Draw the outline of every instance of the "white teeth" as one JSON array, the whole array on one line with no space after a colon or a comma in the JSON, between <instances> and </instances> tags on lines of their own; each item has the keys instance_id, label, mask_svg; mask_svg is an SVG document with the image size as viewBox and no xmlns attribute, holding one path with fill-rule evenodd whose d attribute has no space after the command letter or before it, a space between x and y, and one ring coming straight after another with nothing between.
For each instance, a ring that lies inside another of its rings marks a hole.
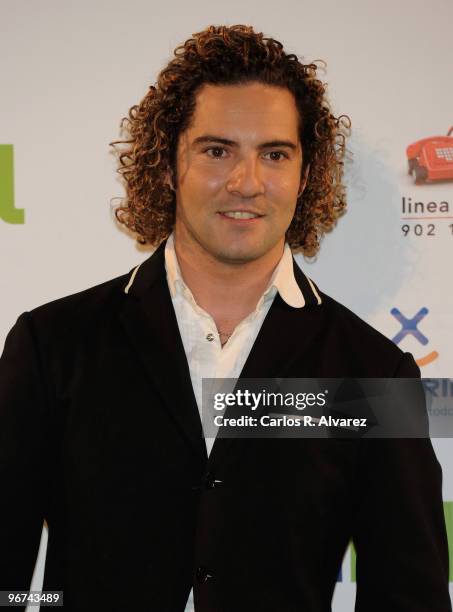
<instances>
[{"instance_id":1,"label":"white teeth","mask_svg":"<svg viewBox=\"0 0 453 612\"><path fill-rule=\"evenodd\" d=\"M250 219L258 217L259 215L252 213L239 211L235 211L233 212L228 212L222 213L226 216L230 218L239 219Z\"/></svg>"}]
</instances>

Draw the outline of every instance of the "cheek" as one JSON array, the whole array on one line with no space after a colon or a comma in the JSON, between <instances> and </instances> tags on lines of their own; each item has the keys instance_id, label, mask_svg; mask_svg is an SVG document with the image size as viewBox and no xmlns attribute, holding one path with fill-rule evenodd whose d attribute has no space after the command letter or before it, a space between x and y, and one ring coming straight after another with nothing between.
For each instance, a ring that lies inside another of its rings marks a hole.
<instances>
[{"instance_id":1,"label":"cheek","mask_svg":"<svg viewBox=\"0 0 453 612\"><path fill-rule=\"evenodd\" d=\"M281 218L282 222L285 222L292 219L296 208L297 198L297 193L299 189L299 183L290 179L285 180L274 180L270 185L268 182L267 191L269 201L273 203L276 214Z\"/></svg>"},{"instance_id":2,"label":"cheek","mask_svg":"<svg viewBox=\"0 0 453 612\"><path fill-rule=\"evenodd\" d=\"M292 196L297 194L300 182L300 169L295 165L291 164L291 166L275 168L266 172L265 176L267 188L277 194L286 194L287 197L291 198Z\"/></svg>"},{"instance_id":3,"label":"cheek","mask_svg":"<svg viewBox=\"0 0 453 612\"><path fill-rule=\"evenodd\" d=\"M224 169L213 167L207 167L201 164L199 165L194 164L189 168L181 182L181 188L187 192L201 197L205 194L208 195L218 191L224 187L227 178L227 174Z\"/></svg>"}]
</instances>

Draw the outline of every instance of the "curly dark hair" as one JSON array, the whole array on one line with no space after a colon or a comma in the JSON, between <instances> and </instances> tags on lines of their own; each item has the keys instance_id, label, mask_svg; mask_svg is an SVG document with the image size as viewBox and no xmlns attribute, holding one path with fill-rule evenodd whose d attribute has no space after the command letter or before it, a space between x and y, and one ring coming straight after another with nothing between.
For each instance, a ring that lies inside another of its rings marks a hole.
<instances>
[{"instance_id":1,"label":"curly dark hair","mask_svg":"<svg viewBox=\"0 0 453 612\"><path fill-rule=\"evenodd\" d=\"M297 202L294 216L286 234L286 239L293 250L300 250L307 256L315 256L322 234L333 226L346 207L345 188L342 180L346 138L351 124L346 116L334 117L326 97L326 87L317 77L317 63L303 64L296 55L284 53L282 43L254 31L250 25L210 26L174 50L175 56L159 74L156 85L151 86L141 102L131 108L120 124L128 139L111 143L119 159L119 171L125 183L126 197L115 211L116 219L136 234L139 243L157 246L171 233L175 222L175 193L168 184L168 176L175 176L175 158L179 134L188 127L194 112L196 93L203 84L234 85L256 82L286 88L293 93L300 116L300 136L303 153L302 178L309 163L309 171L305 189Z\"/></svg>"}]
</instances>

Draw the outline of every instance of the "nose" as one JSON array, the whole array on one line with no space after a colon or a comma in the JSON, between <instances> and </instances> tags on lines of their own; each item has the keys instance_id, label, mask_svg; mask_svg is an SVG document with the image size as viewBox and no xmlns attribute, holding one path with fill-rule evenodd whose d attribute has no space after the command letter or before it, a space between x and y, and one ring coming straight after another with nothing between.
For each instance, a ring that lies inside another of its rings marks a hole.
<instances>
[{"instance_id":1,"label":"nose","mask_svg":"<svg viewBox=\"0 0 453 612\"><path fill-rule=\"evenodd\" d=\"M264 193L264 185L260 173L259 163L255 156L251 155L238 161L235 165L230 174L227 181L226 188L229 193L246 198L251 198Z\"/></svg>"}]
</instances>

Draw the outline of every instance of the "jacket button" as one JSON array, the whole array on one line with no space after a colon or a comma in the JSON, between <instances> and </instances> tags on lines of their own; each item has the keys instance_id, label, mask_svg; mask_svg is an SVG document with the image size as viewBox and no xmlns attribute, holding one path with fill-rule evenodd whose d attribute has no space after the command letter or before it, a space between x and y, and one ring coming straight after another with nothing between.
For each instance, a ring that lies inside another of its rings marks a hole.
<instances>
[{"instance_id":1,"label":"jacket button","mask_svg":"<svg viewBox=\"0 0 453 612\"><path fill-rule=\"evenodd\" d=\"M210 489L215 487L215 481L214 477L212 473L208 472L206 475L205 480L205 485L206 489Z\"/></svg>"},{"instance_id":2,"label":"jacket button","mask_svg":"<svg viewBox=\"0 0 453 612\"><path fill-rule=\"evenodd\" d=\"M202 567L198 567L196 571L197 582L198 581L201 585L201 583L205 583L208 579L213 577L213 576L207 569Z\"/></svg>"},{"instance_id":3,"label":"jacket button","mask_svg":"<svg viewBox=\"0 0 453 612\"><path fill-rule=\"evenodd\" d=\"M209 472L206 474L205 481L205 485L206 489L210 489L214 488L219 485L222 481L218 479L216 479L213 473Z\"/></svg>"}]
</instances>

